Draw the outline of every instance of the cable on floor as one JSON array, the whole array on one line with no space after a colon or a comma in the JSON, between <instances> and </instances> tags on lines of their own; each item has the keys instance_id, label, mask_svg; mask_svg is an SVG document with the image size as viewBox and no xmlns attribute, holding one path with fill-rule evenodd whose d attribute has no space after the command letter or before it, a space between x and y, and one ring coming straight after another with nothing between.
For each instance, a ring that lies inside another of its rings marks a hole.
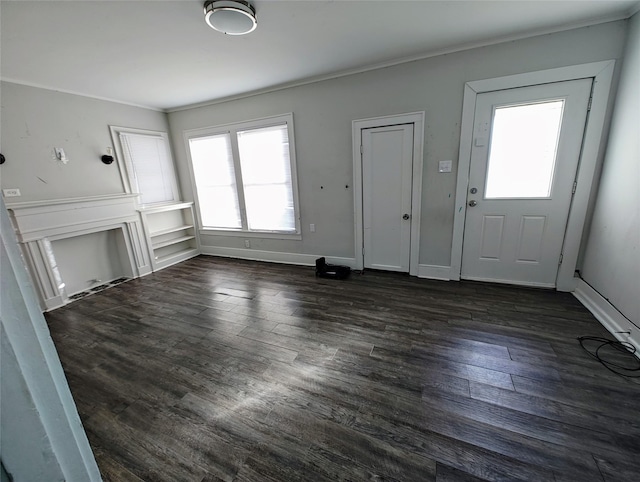
<instances>
[{"instance_id":1,"label":"cable on floor","mask_svg":"<svg viewBox=\"0 0 640 482\"><path fill-rule=\"evenodd\" d=\"M636 356L636 349L631 343L618 341L600 337L590 336L582 336L577 338L582 348L609 370L618 375L629 378L640 378L640 360ZM631 365L631 359L633 362L633 366L628 366L622 365L607 358L601 351L604 347L609 347L620 352L627 354L629 357ZM585 346L585 342L593 342L599 345L594 349L590 349Z\"/></svg>"}]
</instances>

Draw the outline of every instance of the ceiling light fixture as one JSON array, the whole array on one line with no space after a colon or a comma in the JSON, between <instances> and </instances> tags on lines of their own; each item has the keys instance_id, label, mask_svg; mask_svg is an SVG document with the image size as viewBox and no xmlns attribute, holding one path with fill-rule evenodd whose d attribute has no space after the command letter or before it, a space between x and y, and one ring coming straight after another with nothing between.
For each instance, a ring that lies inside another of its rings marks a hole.
<instances>
[{"instance_id":1,"label":"ceiling light fixture","mask_svg":"<svg viewBox=\"0 0 640 482\"><path fill-rule=\"evenodd\" d=\"M257 22L254 8L248 2L241 0L209 0L204 3L205 22L212 28L228 35L243 35L252 32L257 27Z\"/></svg>"}]
</instances>

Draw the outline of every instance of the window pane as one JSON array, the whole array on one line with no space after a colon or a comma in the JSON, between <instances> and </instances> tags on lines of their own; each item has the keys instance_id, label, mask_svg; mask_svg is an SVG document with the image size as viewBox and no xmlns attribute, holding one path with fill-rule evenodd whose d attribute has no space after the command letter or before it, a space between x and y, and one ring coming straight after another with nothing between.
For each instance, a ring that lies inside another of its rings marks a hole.
<instances>
[{"instance_id":1,"label":"window pane","mask_svg":"<svg viewBox=\"0 0 640 482\"><path fill-rule=\"evenodd\" d=\"M291 231L295 231L294 209L290 186L279 184L271 185L259 185L245 186L245 198L249 228L251 230Z\"/></svg>"},{"instance_id":2,"label":"window pane","mask_svg":"<svg viewBox=\"0 0 640 482\"><path fill-rule=\"evenodd\" d=\"M264 128L239 131L237 135L245 198L248 228L252 230L283 231L295 231L295 221L288 132L287 124Z\"/></svg>"},{"instance_id":3,"label":"window pane","mask_svg":"<svg viewBox=\"0 0 640 482\"><path fill-rule=\"evenodd\" d=\"M496 108L494 115L485 191L485 198L549 198L551 191L564 103L563 99L549 102Z\"/></svg>"},{"instance_id":4,"label":"window pane","mask_svg":"<svg viewBox=\"0 0 640 482\"><path fill-rule=\"evenodd\" d=\"M222 134L214 136L190 139L189 144L199 204L203 227L232 228L238 228L242 227L229 134Z\"/></svg>"},{"instance_id":5,"label":"window pane","mask_svg":"<svg viewBox=\"0 0 640 482\"><path fill-rule=\"evenodd\" d=\"M124 133L119 135L126 158L133 168L137 192L141 194L140 199L140 204L149 204L174 201L173 187L174 183L174 173L171 159L168 155L167 147L164 138L156 136Z\"/></svg>"}]
</instances>

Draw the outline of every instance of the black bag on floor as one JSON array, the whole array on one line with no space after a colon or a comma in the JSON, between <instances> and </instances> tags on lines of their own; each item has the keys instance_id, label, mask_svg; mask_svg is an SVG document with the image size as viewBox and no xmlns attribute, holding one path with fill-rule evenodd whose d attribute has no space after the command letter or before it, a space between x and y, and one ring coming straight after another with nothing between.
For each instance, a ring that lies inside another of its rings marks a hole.
<instances>
[{"instance_id":1,"label":"black bag on floor","mask_svg":"<svg viewBox=\"0 0 640 482\"><path fill-rule=\"evenodd\" d=\"M316 276L325 278L338 279L344 279L348 277L350 273L351 269L349 267L345 266L327 264L325 258L321 256L321 258L316 259Z\"/></svg>"}]
</instances>

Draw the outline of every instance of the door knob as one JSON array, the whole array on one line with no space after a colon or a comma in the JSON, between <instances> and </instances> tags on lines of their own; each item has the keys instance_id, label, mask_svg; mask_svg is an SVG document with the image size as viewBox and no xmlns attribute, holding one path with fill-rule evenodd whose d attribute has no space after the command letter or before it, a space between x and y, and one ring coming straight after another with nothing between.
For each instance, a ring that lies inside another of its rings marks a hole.
<instances>
[{"instance_id":1,"label":"door knob","mask_svg":"<svg viewBox=\"0 0 640 482\"><path fill-rule=\"evenodd\" d=\"M470 200L468 203L469 206L472 207L476 206L477 205L477 201L475 200Z\"/></svg>"},{"instance_id":2,"label":"door knob","mask_svg":"<svg viewBox=\"0 0 640 482\"><path fill-rule=\"evenodd\" d=\"M406 220L410 219L410 215L406 213L402 216L403 221L404 220Z\"/></svg>"}]
</instances>

